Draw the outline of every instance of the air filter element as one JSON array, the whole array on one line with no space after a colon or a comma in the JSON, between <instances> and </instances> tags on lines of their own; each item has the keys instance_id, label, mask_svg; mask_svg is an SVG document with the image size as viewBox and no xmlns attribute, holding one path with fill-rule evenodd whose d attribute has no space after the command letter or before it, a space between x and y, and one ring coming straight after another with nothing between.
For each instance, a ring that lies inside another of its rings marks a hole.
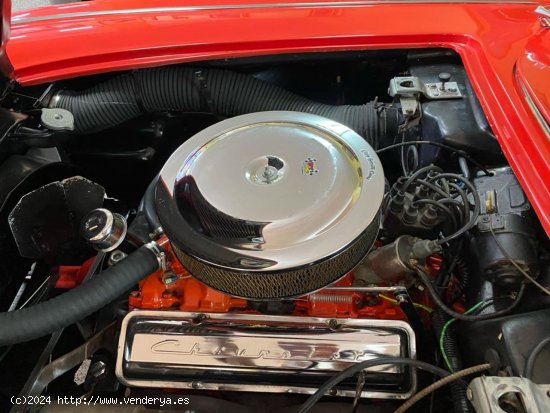
<instances>
[{"instance_id":1,"label":"air filter element","mask_svg":"<svg viewBox=\"0 0 550 413\"><path fill-rule=\"evenodd\" d=\"M161 171L155 195L157 214L179 260L192 275L214 289L236 296L252 299L272 299L299 296L321 288L335 281L354 267L370 249L377 235L384 188L384 176L380 160L367 142L351 129L336 122L319 116L295 112L261 112L231 118L205 129L188 140L174 152Z\"/></svg>"}]
</instances>

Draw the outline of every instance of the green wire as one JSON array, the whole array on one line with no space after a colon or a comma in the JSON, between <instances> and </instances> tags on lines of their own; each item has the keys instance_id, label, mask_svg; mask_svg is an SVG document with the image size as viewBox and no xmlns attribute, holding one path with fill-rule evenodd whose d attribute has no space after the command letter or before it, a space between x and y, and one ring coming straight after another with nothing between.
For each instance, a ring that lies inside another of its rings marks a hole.
<instances>
[{"instance_id":1,"label":"green wire","mask_svg":"<svg viewBox=\"0 0 550 413\"><path fill-rule=\"evenodd\" d=\"M444 349L444 339L446 332L449 327L456 319L452 318L445 323L442 329L439 341L439 345L441 353L445 362L447 369L452 373L454 372L449 360ZM463 313L466 315L470 314L486 303L486 301L481 301L476 304Z\"/></svg>"}]
</instances>

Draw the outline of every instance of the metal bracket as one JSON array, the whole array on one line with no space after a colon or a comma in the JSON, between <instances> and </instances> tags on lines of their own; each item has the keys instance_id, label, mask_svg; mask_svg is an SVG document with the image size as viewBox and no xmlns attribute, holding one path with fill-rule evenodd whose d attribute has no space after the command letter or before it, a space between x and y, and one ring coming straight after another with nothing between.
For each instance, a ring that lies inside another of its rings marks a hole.
<instances>
[{"instance_id":1,"label":"metal bracket","mask_svg":"<svg viewBox=\"0 0 550 413\"><path fill-rule=\"evenodd\" d=\"M461 98L462 96L458 86L457 82L443 82L423 83L418 77L410 76L405 77L396 77L390 80L388 92L390 96L399 98L403 113L407 117L412 117L416 115L420 107L419 99L420 95L432 100L452 99Z\"/></svg>"},{"instance_id":2,"label":"metal bracket","mask_svg":"<svg viewBox=\"0 0 550 413\"><path fill-rule=\"evenodd\" d=\"M505 220L502 215L498 214L487 214L481 216L478 221L478 230L482 232L487 232L491 230L500 230L505 228Z\"/></svg>"},{"instance_id":3,"label":"metal bracket","mask_svg":"<svg viewBox=\"0 0 550 413\"><path fill-rule=\"evenodd\" d=\"M393 97L397 96L402 97L407 97L416 98L420 95L432 100L451 99L461 98L462 96L457 82L453 82L449 81L445 82L440 82L424 83L417 77L407 76L409 77L396 77L390 80L390 83L388 93Z\"/></svg>"},{"instance_id":4,"label":"metal bracket","mask_svg":"<svg viewBox=\"0 0 550 413\"><path fill-rule=\"evenodd\" d=\"M512 403L517 402L523 405L525 413L541 413L550 411L550 385L538 385L527 379L518 377L487 377L483 376L472 380L467 390L467 396L475 409L476 413L506 413L500 406L507 403Z\"/></svg>"}]
</instances>

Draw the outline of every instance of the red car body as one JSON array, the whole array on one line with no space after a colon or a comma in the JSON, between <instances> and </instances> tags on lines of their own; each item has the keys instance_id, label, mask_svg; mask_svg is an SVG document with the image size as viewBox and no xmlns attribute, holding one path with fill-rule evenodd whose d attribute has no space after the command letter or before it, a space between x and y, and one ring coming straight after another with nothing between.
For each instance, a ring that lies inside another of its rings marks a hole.
<instances>
[{"instance_id":1,"label":"red car body","mask_svg":"<svg viewBox=\"0 0 550 413\"><path fill-rule=\"evenodd\" d=\"M550 18L535 12L538 3L526 1L500 3L491 1L458 3L403 1L332 1L298 2L289 0L261 3L256 0L97 0L49 7L16 13L12 16L10 37L5 46L12 70L9 76L24 86L89 74L203 60L245 56L327 51L437 47L453 49L459 54L491 126L507 158L526 192L546 231L550 235L550 30Z\"/></svg>"}]
</instances>

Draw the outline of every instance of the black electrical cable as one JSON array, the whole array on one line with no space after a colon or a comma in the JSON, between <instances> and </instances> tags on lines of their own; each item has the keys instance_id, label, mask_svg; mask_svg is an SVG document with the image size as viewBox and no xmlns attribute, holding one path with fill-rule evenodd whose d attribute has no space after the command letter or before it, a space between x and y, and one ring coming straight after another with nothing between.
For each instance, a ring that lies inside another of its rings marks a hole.
<instances>
[{"instance_id":1,"label":"black electrical cable","mask_svg":"<svg viewBox=\"0 0 550 413\"><path fill-rule=\"evenodd\" d=\"M436 337L438 338L442 337L443 342L441 346L452 372L462 370L464 366L459 349L455 333L452 329L447 329L444 335L444 327L451 318L444 312L440 309L437 309L432 312L432 327ZM467 397L467 390L456 383L450 385L451 396L453 403L453 407L454 413L471 413L471 409Z\"/></svg>"},{"instance_id":2,"label":"black electrical cable","mask_svg":"<svg viewBox=\"0 0 550 413\"><path fill-rule=\"evenodd\" d=\"M441 379L429 386L416 393L406 401L399 408L394 411L394 413L404 413L412 407L416 403L423 398L438 389L446 385L452 384L458 380L472 374L480 373L491 368L491 363L485 363L479 365L473 366L456 372L446 377Z\"/></svg>"},{"instance_id":3,"label":"black electrical cable","mask_svg":"<svg viewBox=\"0 0 550 413\"><path fill-rule=\"evenodd\" d=\"M525 292L525 284L521 284L520 288L514 301L507 308L489 314L475 315L467 315L456 312L447 306L437 292L426 272L419 266L415 266L420 279L427 289L430 296L439 308L452 317L464 321L481 321L496 318L508 314L518 307Z\"/></svg>"},{"instance_id":4,"label":"black electrical cable","mask_svg":"<svg viewBox=\"0 0 550 413\"><path fill-rule=\"evenodd\" d=\"M402 146L400 151L402 172L403 172L403 176L409 176L409 174L413 172L418 168L420 163L418 149L414 146L407 146L407 150L405 154L404 146ZM405 135L403 132L403 138L402 142L405 142ZM412 155L412 166L408 160L411 160Z\"/></svg>"},{"instance_id":5,"label":"black electrical cable","mask_svg":"<svg viewBox=\"0 0 550 413\"><path fill-rule=\"evenodd\" d=\"M428 180L436 182L437 180L445 178L458 180L464 183L464 184L470 191L473 197L474 203L474 209L471 215L470 220L467 224L463 226L460 230L436 242L441 245L458 238L475 226L481 210L481 202L479 196L476 189L470 181L463 177L457 174L449 173L442 173Z\"/></svg>"},{"instance_id":6,"label":"black electrical cable","mask_svg":"<svg viewBox=\"0 0 550 413\"><path fill-rule=\"evenodd\" d=\"M423 179L416 179L416 182L420 184L420 185L430 189L435 192L443 198L447 198L450 197L450 194L445 192L443 189L432 183Z\"/></svg>"},{"instance_id":7,"label":"black electrical cable","mask_svg":"<svg viewBox=\"0 0 550 413\"><path fill-rule=\"evenodd\" d=\"M381 357L381 358L366 360L362 362L354 364L334 376L317 389L305 402L297 413L304 413L309 412L312 407L331 389L344 380L353 376L363 370L373 367L383 365L404 365L422 369L440 377L446 377L450 375L448 371L428 363L416 359L395 357Z\"/></svg>"},{"instance_id":8,"label":"black electrical cable","mask_svg":"<svg viewBox=\"0 0 550 413\"><path fill-rule=\"evenodd\" d=\"M461 240L457 241L454 251L453 252L453 247L446 249L444 253L445 254L437 275L435 284L438 289L446 290L450 279L450 276L454 270L462 250L463 245L464 243L462 238ZM450 265L447 265L448 260L452 255L452 260L450 261Z\"/></svg>"},{"instance_id":9,"label":"black electrical cable","mask_svg":"<svg viewBox=\"0 0 550 413\"><path fill-rule=\"evenodd\" d=\"M431 171L434 171L439 173L443 173L443 171L440 167L433 165L428 165L424 167L419 169L409 177L408 177L407 181L403 184L402 190L403 192L407 192L408 187L416 180L422 175Z\"/></svg>"},{"instance_id":10,"label":"black electrical cable","mask_svg":"<svg viewBox=\"0 0 550 413\"><path fill-rule=\"evenodd\" d=\"M480 163L474 159L464 151L447 145L436 142L428 141L423 141L418 140L414 141L410 141L393 144L377 150L376 153L380 154L387 151L404 146L421 144L425 144L434 146L442 148L458 154L459 155L469 161L476 166L481 170L488 176L492 176L492 173L485 167Z\"/></svg>"},{"instance_id":11,"label":"black electrical cable","mask_svg":"<svg viewBox=\"0 0 550 413\"><path fill-rule=\"evenodd\" d=\"M457 289L454 293L449 301L450 305L454 304L462 295L469 285L470 281L470 269L466 261L460 256L459 256L456 264L457 268L457 272L461 277L457 277L459 284Z\"/></svg>"},{"instance_id":12,"label":"black electrical cable","mask_svg":"<svg viewBox=\"0 0 550 413\"><path fill-rule=\"evenodd\" d=\"M550 342L550 336L544 339L540 342L537 345L531 352L528 357L526 361L525 369L524 373L524 377L532 381L534 370L535 362L540 353Z\"/></svg>"},{"instance_id":13,"label":"black electrical cable","mask_svg":"<svg viewBox=\"0 0 550 413\"><path fill-rule=\"evenodd\" d=\"M433 205L445 212L450 218L451 219L454 226L455 231L459 229L458 223L455 216L451 210L443 204L441 202L429 199L421 199L413 202L412 205L419 205L426 204Z\"/></svg>"},{"instance_id":14,"label":"black electrical cable","mask_svg":"<svg viewBox=\"0 0 550 413\"><path fill-rule=\"evenodd\" d=\"M464 222L467 222L470 214L469 201L466 193L460 186L453 182L448 182L449 187L455 190L462 200L462 203L460 204L462 208L462 214Z\"/></svg>"},{"instance_id":15,"label":"black electrical cable","mask_svg":"<svg viewBox=\"0 0 550 413\"><path fill-rule=\"evenodd\" d=\"M451 205L455 207L458 214L459 220L461 225L466 222L467 222L467 216L465 220L463 214L463 204L458 201L455 199L450 199L446 198L444 199L440 199L436 202L440 202L442 204L447 204Z\"/></svg>"}]
</instances>

